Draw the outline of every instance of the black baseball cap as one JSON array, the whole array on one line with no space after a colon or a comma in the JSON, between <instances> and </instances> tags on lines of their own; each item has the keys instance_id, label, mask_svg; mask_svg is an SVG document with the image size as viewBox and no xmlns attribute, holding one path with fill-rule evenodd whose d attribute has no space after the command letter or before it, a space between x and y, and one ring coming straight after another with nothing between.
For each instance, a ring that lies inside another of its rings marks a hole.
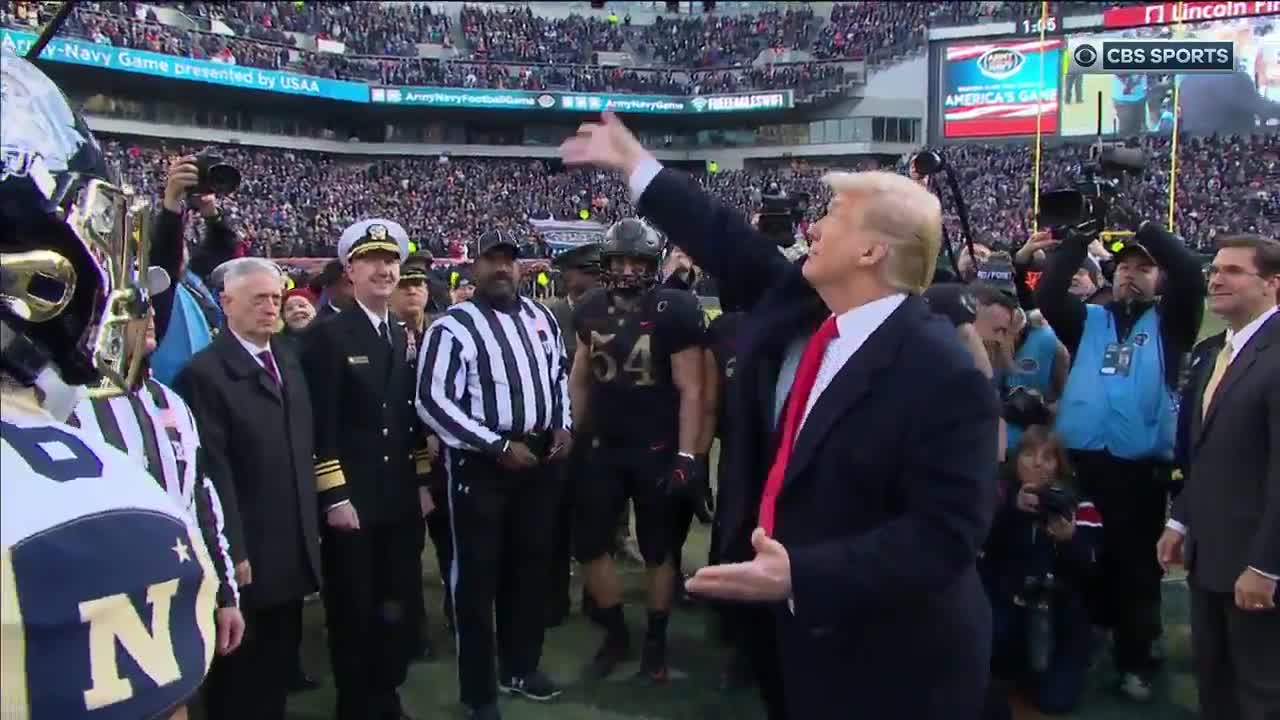
<instances>
[{"instance_id":1,"label":"black baseball cap","mask_svg":"<svg viewBox=\"0 0 1280 720\"><path fill-rule=\"evenodd\" d=\"M1015 273L1012 258L1006 252L993 252L984 260L977 263L976 268L976 275L978 280L994 287L1007 294L1016 296Z\"/></svg>"},{"instance_id":2,"label":"black baseball cap","mask_svg":"<svg viewBox=\"0 0 1280 720\"><path fill-rule=\"evenodd\" d=\"M516 257L519 257L519 246L515 238L510 232L498 229L483 232L475 242L472 257L477 258L501 247L508 247Z\"/></svg>"},{"instance_id":3,"label":"black baseball cap","mask_svg":"<svg viewBox=\"0 0 1280 720\"><path fill-rule=\"evenodd\" d=\"M1134 242L1135 243L1127 243L1122 247L1113 253L1113 259L1118 263L1126 255L1134 253L1139 253L1144 256L1152 265L1158 265L1158 263L1150 251L1143 244Z\"/></svg>"}]
</instances>

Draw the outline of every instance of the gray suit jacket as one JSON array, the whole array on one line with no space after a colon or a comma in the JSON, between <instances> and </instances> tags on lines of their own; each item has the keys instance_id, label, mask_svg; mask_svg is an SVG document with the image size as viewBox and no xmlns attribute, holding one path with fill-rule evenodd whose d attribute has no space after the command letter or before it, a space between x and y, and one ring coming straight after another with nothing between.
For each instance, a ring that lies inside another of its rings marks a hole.
<instances>
[{"instance_id":1,"label":"gray suit jacket","mask_svg":"<svg viewBox=\"0 0 1280 720\"><path fill-rule=\"evenodd\" d=\"M1184 489L1174 503L1172 518L1189 527L1185 558L1194 583L1210 591L1232 593L1236 580L1247 566L1272 575L1280 575L1280 315L1273 315L1258 331L1230 365L1222 380L1205 416L1202 411L1203 391L1225 337L1222 333L1200 343L1194 355L1202 359L1193 369L1194 392L1181 411L1191 413L1188 443L1188 471Z\"/></svg>"}]
</instances>

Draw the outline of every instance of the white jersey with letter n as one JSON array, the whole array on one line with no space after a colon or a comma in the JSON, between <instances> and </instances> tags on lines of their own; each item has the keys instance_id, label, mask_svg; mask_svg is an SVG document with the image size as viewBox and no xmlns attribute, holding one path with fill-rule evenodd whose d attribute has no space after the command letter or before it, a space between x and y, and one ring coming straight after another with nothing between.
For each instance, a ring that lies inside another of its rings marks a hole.
<instances>
[{"instance_id":1,"label":"white jersey with letter n","mask_svg":"<svg viewBox=\"0 0 1280 720\"><path fill-rule=\"evenodd\" d=\"M199 534L187 515L138 464L93 435L54 421L49 415L21 410L7 396L0 420L0 644L0 717L39 720L133 720L161 718L196 694L214 654L215 596L218 580Z\"/></svg>"}]
</instances>

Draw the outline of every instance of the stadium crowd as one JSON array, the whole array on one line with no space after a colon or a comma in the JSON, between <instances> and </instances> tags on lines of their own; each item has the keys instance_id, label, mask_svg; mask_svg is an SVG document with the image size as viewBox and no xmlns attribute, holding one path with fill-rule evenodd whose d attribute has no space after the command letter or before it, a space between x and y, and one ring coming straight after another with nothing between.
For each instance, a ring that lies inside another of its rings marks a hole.
<instances>
[{"instance_id":1,"label":"stadium crowd","mask_svg":"<svg viewBox=\"0 0 1280 720\"><path fill-rule=\"evenodd\" d=\"M652 25L632 26L630 16L609 15L605 20L574 15L552 19L535 15L529 8L496 9L464 5L460 15L461 28L472 59L520 63L596 64L597 51L624 51L629 41L647 62L690 68L750 65L764 49L809 51L817 58L868 59L876 63L922 47L927 27L976 21L1018 19L1038 14L1040 5L1028 2L971 2L877 2L835 3L828 21L801 7L750 14L698 14L659 18ZM150 3L155 6L172 6L198 19L221 19L240 37L232 38L162 25L149 7L136 2L82 2L67 33L99 42L271 69L294 69L323 76L389 82L390 75L433 77L432 72L400 67L400 63L414 63L419 42L453 47L451 18L421 3L386 6L377 2L313 3L269 2L204 2ZM51 15L41 2L6 0L0 4L0 25L37 26ZM302 33L343 42L347 52L339 56L296 50L297 38L289 33ZM1119 3L1051 2L1051 13L1093 12ZM439 72L440 82L463 84L468 76ZM379 57L355 60L350 55ZM621 84L610 89L631 90Z\"/></svg>"},{"instance_id":2,"label":"stadium crowd","mask_svg":"<svg viewBox=\"0 0 1280 720\"><path fill-rule=\"evenodd\" d=\"M559 89L580 92L623 92L689 95L794 88L799 98L841 86L846 76L843 67L819 63L773 64L761 67L719 68L674 76L672 70L592 66L590 57L563 54L581 51L575 44L544 44L512 54L477 53L481 61L450 61L392 56L401 53L379 52L364 57L296 50L276 42L294 43L293 35L262 39L272 42L259 42L207 32L185 31L158 23L152 11L121 3L89 3L76 9L63 29L66 34L104 44L272 70L290 70L319 77L392 84L474 88L540 90ZM36 27L49 16L37 3L7 1L0 6L0 26ZM348 39L348 46L361 53L365 42L399 42L406 48L421 40L392 40L375 28ZM517 22L512 14L470 10L467 22L508 26ZM573 37L574 22L558 30L545 27L546 37ZM400 20L411 25L418 15L407 15ZM449 23L446 16L436 15L443 24ZM493 37L509 37L506 29ZM335 31L342 21L334 18ZM364 23L359 17L347 22Z\"/></svg>"},{"instance_id":3,"label":"stadium crowd","mask_svg":"<svg viewBox=\"0 0 1280 720\"><path fill-rule=\"evenodd\" d=\"M1248 232L1273 235L1280 226L1280 132L1243 136L1185 137L1180 149L1176 191L1175 225L1180 235L1198 249L1210 249L1219 234ZM1034 150L1025 143L963 144L947 148L948 160L959 174L975 238L995 247L1014 251L1028 235ZM1152 135L1140 141L1148 159L1148 169L1140 180L1123 180L1124 194L1143 217L1168 219L1170 140ZM1042 160L1041 187L1047 189L1067 188L1079 178L1088 158L1089 144L1061 144L1046 149ZM943 194L948 212L947 225L952 238L959 237L960 225L947 191Z\"/></svg>"},{"instance_id":4,"label":"stadium crowd","mask_svg":"<svg viewBox=\"0 0 1280 720\"><path fill-rule=\"evenodd\" d=\"M600 51L620 52L624 49L625 38L618 23L574 15L552 19L536 15L528 6L497 9L481 6L464 5L460 14L460 21L464 35L476 57L502 61L548 63L596 64L592 53Z\"/></svg>"},{"instance_id":5,"label":"stadium crowd","mask_svg":"<svg viewBox=\"0 0 1280 720\"><path fill-rule=\"evenodd\" d=\"M634 31L632 36L642 56L653 62L686 67L711 67L752 63L763 49L797 50L806 48L812 33L815 15L808 6L796 6L783 12L773 10L754 15L711 15L675 20L658 17L654 23Z\"/></svg>"},{"instance_id":6,"label":"stadium crowd","mask_svg":"<svg viewBox=\"0 0 1280 720\"><path fill-rule=\"evenodd\" d=\"M221 147L217 151L242 170L246 182L225 203L253 254L277 256L330 256L339 231L358 218L373 215L399 218L413 238L439 257L456 257L481 228L498 226L534 241L528 219L591 220L607 224L631 212L625 189L613 176L587 171L552 172L543 161L469 158L421 158L371 159L259 148ZM1182 150L1177 187L1176 224L1179 233L1198 249L1210 248L1219 233L1275 232L1280 224L1275 208L1280 200L1280 133L1243 137L1188 138ZM995 248L1014 251L1029 234L1033 150L1024 144L962 144L947 149L948 160L959 173L975 239ZM726 171L698 176L712 191L748 214L759 210L761 192L772 182L813 196L810 220L822 211L827 198L819 177L825 169L798 164L783 171ZM106 144L110 154L119 160L132 186L152 192L163 184L164 158L200 151L194 146L159 145L121 137ZM1145 138L1150 171L1124 190L1145 217L1167 218L1169 149L1166 138ZM1047 189L1067 187L1078 177L1087 156L1087 144L1064 144L1045 149L1040 185ZM950 237L960 238L959 223L948 191L943 193Z\"/></svg>"},{"instance_id":7,"label":"stadium crowd","mask_svg":"<svg viewBox=\"0 0 1280 720\"><path fill-rule=\"evenodd\" d=\"M417 56L417 43L434 43L449 47L453 44L449 34L452 26L449 15L432 12L430 5L423 3L393 3L343 2L307 3L277 2L196 2L177 3L187 15L207 19L221 19L237 33L263 40L293 44L296 40L285 32L295 32L343 42L351 54L364 55Z\"/></svg>"}]
</instances>

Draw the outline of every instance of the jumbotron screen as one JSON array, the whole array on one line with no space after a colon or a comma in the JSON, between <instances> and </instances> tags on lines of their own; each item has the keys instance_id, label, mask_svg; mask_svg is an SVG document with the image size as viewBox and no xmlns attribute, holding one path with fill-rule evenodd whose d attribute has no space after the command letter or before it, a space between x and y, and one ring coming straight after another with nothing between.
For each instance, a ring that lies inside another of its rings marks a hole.
<instances>
[{"instance_id":1,"label":"jumbotron screen","mask_svg":"<svg viewBox=\"0 0 1280 720\"><path fill-rule=\"evenodd\" d=\"M1042 133L1052 134L1058 131L1059 85L1063 40L1059 38L1038 39L952 44L946 48L942 69L943 138L960 138L1035 134L1038 125Z\"/></svg>"},{"instance_id":2,"label":"jumbotron screen","mask_svg":"<svg viewBox=\"0 0 1280 720\"><path fill-rule=\"evenodd\" d=\"M1259 100L1280 101L1280 16L1261 16L1176 26L1159 26L1089 35L1093 38L1181 38L1205 40L1234 41L1237 74L1207 75L1066 75L1062 83L1061 135L1069 136L1096 134L1099 97L1101 92L1103 133L1130 136L1143 133L1171 133L1173 120L1173 89L1175 81L1180 84L1181 121L1187 130L1200 134L1218 132L1238 133L1253 130L1242 126L1219 106L1223 99L1257 95ZM1187 81L1195 85L1188 90Z\"/></svg>"}]
</instances>

